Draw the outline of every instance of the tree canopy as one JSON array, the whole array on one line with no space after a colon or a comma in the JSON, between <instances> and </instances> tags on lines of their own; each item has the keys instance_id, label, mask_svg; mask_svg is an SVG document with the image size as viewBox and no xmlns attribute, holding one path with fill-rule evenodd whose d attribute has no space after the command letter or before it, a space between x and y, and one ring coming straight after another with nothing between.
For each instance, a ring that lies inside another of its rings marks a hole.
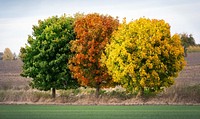
<instances>
[{"instance_id":1,"label":"tree canopy","mask_svg":"<svg viewBox=\"0 0 200 119\"><path fill-rule=\"evenodd\" d=\"M163 20L140 18L140 19L126 23L125 19L116 32L112 36L110 44L108 44L105 51L102 55L102 64L105 64L107 67L110 75L112 75L113 81L119 83L130 92L138 93L140 95L146 92L157 92L161 91L164 87L168 87L174 83L174 79L183 68L185 63L183 54L184 54L183 48L181 42L179 35L176 34L172 36L170 34L170 25Z\"/></svg>"},{"instance_id":2,"label":"tree canopy","mask_svg":"<svg viewBox=\"0 0 200 119\"><path fill-rule=\"evenodd\" d=\"M14 56L9 48L5 48L2 59L5 60L13 60L14 58Z\"/></svg>"},{"instance_id":3,"label":"tree canopy","mask_svg":"<svg viewBox=\"0 0 200 119\"><path fill-rule=\"evenodd\" d=\"M106 45L110 40L111 35L113 31L117 29L119 23L118 20L110 16L97 14L98 13L93 13L95 14L89 14L81 17L76 20L75 25L75 31L77 36L75 41L72 41L71 45L72 43L71 51L74 52L74 56L71 59L69 64L74 78L77 78L79 83L83 86L86 86L95 87L97 91L96 90L96 95L98 98L98 94L100 87L105 86L110 86L112 81L110 76L108 75L107 70L105 67L101 67L101 61L100 63L101 54L104 50Z\"/></svg>"},{"instance_id":4,"label":"tree canopy","mask_svg":"<svg viewBox=\"0 0 200 119\"><path fill-rule=\"evenodd\" d=\"M75 88L79 86L91 87L96 88L96 95L98 98L100 88L105 87L110 87L116 85L122 85L128 92L135 93L142 95L146 92L157 92L162 91L165 87L169 87L174 83L174 79L183 68L185 64L183 48L181 44L195 44L194 39L191 35L180 35L176 34L171 36L169 24L162 20L142 18L127 23L125 18L122 24L119 24L118 18L114 18L108 15L102 15L95 13L85 15L80 13L77 13L72 17L64 15L60 17L56 16L50 17L44 20L39 20L38 25L34 25L32 35L29 35L26 46L21 48L20 57L24 63L23 68L22 76L32 78L31 86L40 90L48 90L52 89L52 96L55 97L56 89L62 89Z\"/></svg>"},{"instance_id":5,"label":"tree canopy","mask_svg":"<svg viewBox=\"0 0 200 119\"><path fill-rule=\"evenodd\" d=\"M193 34L189 34L189 35L185 33L181 33L183 34L180 34L181 41L183 46L185 47L194 46L196 45L195 41L192 35Z\"/></svg>"},{"instance_id":6,"label":"tree canopy","mask_svg":"<svg viewBox=\"0 0 200 119\"><path fill-rule=\"evenodd\" d=\"M38 25L34 25L32 29L33 29L33 34L28 36L28 44L23 48L21 48L21 52L20 56L22 60L24 63L23 67L23 71L21 75L25 77L29 77L33 79L31 85L34 88L36 88L40 90L48 90L52 89L52 96L55 97L55 90L57 89L61 89L74 88L78 85L76 80L75 80L71 78L71 74L69 69L67 63L71 55L70 46L69 42L75 39L74 26L74 18L64 15L60 17L54 16L44 20L40 20L38 21Z\"/></svg>"}]
</instances>

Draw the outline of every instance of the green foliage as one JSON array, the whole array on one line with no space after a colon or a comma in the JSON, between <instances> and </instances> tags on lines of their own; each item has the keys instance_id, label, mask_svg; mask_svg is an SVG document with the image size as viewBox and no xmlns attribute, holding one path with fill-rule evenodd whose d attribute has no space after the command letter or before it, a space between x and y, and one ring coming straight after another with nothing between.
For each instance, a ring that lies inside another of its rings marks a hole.
<instances>
[{"instance_id":1,"label":"green foliage","mask_svg":"<svg viewBox=\"0 0 200 119\"><path fill-rule=\"evenodd\" d=\"M140 93L145 94L143 93L157 92L161 91L164 87L168 87L174 83L174 79L183 68L185 63L183 53L184 53L183 48L181 45L180 37L176 34L171 37L170 32L170 26L163 20L140 18L140 19L131 22L127 24L125 20L119 27L118 31L114 32L111 42L107 45L105 54L102 54L102 62L107 66L109 73L112 77L114 81L120 83L128 91L140 94Z\"/></svg>"},{"instance_id":2,"label":"green foliage","mask_svg":"<svg viewBox=\"0 0 200 119\"><path fill-rule=\"evenodd\" d=\"M74 25L74 18L73 18L65 15L60 17L54 16L43 21L39 20L38 25L34 25L32 29L33 29L33 34L28 36L28 44L23 48L21 48L21 52L20 56L22 60L24 63L23 67L23 71L21 75L25 77L29 77L33 79L31 85L34 88L36 88L40 90L50 90L51 88L60 89L64 89L73 88L77 87L77 83L76 80L72 79L71 76L67 63L71 55L69 43L71 40L75 39L75 34L73 28L74 28L73 23Z\"/></svg>"},{"instance_id":3,"label":"green foliage","mask_svg":"<svg viewBox=\"0 0 200 119\"><path fill-rule=\"evenodd\" d=\"M181 34L179 34L181 39L182 44L184 47L195 46L196 44L194 39L191 33L190 35L189 35L185 33Z\"/></svg>"},{"instance_id":4,"label":"green foliage","mask_svg":"<svg viewBox=\"0 0 200 119\"><path fill-rule=\"evenodd\" d=\"M3 55L3 60L13 60L14 58L14 56L9 48L5 48Z\"/></svg>"}]
</instances>

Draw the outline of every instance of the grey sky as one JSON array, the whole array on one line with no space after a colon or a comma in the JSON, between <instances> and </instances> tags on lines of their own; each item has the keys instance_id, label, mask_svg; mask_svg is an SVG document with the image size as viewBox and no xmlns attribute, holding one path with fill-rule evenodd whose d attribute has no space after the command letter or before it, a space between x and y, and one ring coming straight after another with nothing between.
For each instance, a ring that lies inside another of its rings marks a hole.
<instances>
[{"instance_id":1,"label":"grey sky","mask_svg":"<svg viewBox=\"0 0 200 119\"><path fill-rule=\"evenodd\" d=\"M27 41L28 35L32 33L32 25L35 25L39 19L44 19L50 17L54 15L61 15L65 13L72 15L78 12L91 13L95 12L99 13L112 15L114 17L119 16L120 21L125 16L129 21L133 19L134 20L142 17L159 19L163 19L171 25L171 33L181 33L185 32L194 36L196 43L200 43L200 8L200 0L0 0L0 52L3 52L6 47L10 48L12 52L19 53L20 47L23 47Z\"/></svg>"}]
</instances>

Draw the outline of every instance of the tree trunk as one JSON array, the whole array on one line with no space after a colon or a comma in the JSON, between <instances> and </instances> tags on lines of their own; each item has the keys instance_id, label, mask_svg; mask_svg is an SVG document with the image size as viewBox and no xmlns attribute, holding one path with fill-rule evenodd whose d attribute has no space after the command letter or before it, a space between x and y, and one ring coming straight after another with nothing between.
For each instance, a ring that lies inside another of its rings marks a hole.
<instances>
[{"instance_id":1,"label":"tree trunk","mask_svg":"<svg viewBox=\"0 0 200 119\"><path fill-rule=\"evenodd\" d=\"M56 96L56 89L54 88L52 88L52 98L55 98Z\"/></svg>"},{"instance_id":2,"label":"tree trunk","mask_svg":"<svg viewBox=\"0 0 200 119\"><path fill-rule=\"evenodd\" d=\"M95 93L96 98L99 98L100 86L98 83L96 86L96 95Z\"/></svg>"},{"instance_id":3,"label":"tree trunk","mask_svg":"<svg viewBox=\"0 0 200 119\"><path fill-rule=\"evenodd\" d=\"M137 95L136 98L142 98L144 95L144 88L141 87L140 90Z\"/></svg>"}]
</instances>

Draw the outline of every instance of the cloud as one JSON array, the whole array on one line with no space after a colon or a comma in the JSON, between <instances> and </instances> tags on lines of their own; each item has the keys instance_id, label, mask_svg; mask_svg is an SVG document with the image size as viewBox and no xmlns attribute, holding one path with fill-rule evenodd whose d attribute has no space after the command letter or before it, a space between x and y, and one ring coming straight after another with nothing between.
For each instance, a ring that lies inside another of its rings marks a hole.
<instances>
[{"instance_id":1,"label":"cloud","mask_svg":"<svg viewBox=\"0 0 200 119\"><path fill-rule=\"evenodd\" d=\"M77 12L91 13L96 12L103 14L108 14L114 17L118 15L121 20L123 17L127 17L127 20L136 19L144 16L150 18L163 19L171 25L171 29L172 33L180 33L185 32L193 35L197 43L200 43L200 23L199 25L200 18L200 14L197 12L200 11L200 1L196 0L176 0L178 1L170 0L165 1L163 0L128 0L93 0L94 1L88 0L59 0L55 1L51 0L1 0L0 9L0 51L4 51L5 48L8 47L14 52L18 53L21 46L23 46L26 42L28 34L32 34L32 25L37 24L38 19L44 19L51 16L64 14L64 13L73 15Z\"/></svg>"}]
</instances>

